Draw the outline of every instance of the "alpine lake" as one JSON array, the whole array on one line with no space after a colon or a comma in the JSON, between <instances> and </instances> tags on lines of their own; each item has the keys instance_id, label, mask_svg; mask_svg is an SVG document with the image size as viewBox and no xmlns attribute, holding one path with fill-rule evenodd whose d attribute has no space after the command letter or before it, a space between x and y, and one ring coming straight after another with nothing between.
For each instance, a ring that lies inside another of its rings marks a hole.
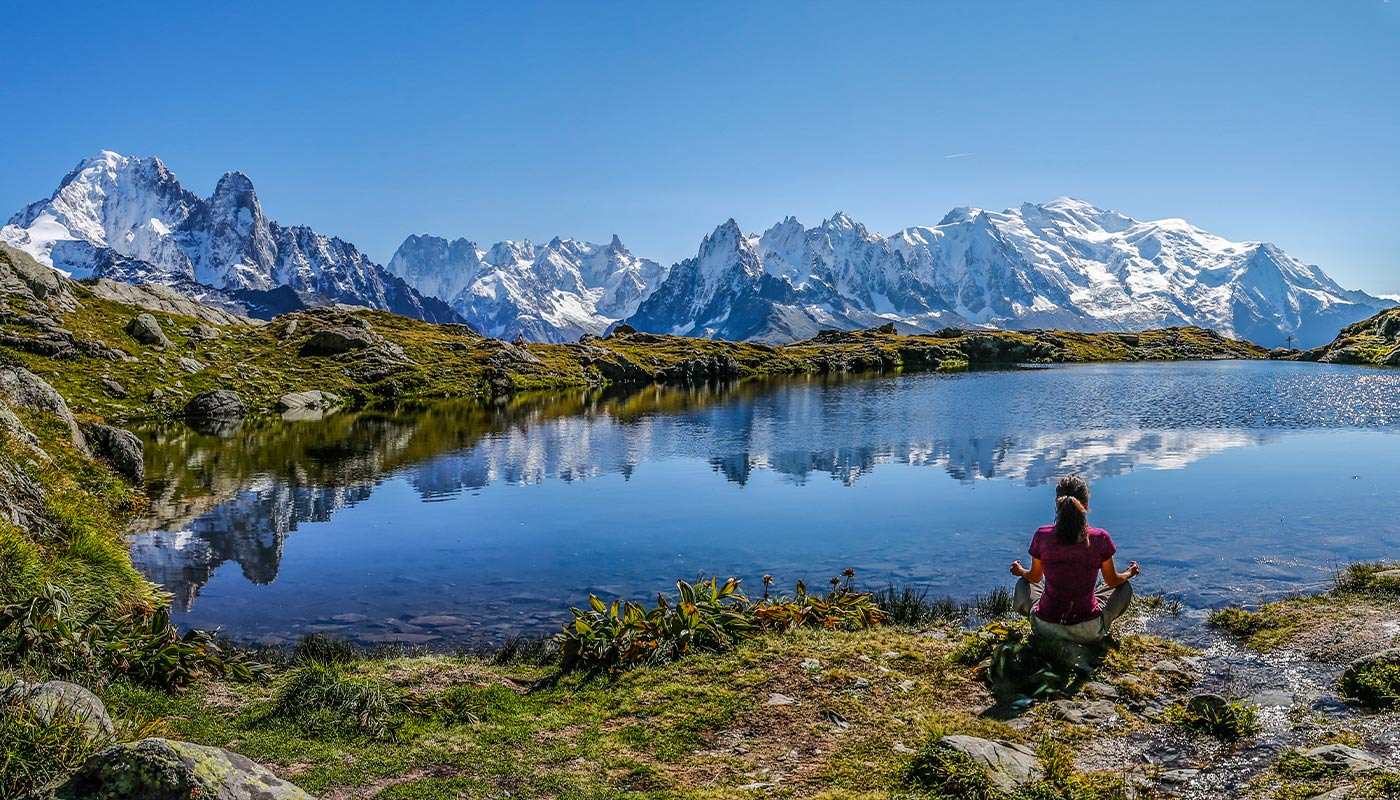
<instances>
[{"instance_id":1,"label":"alpine lake","mask_svg":"<svg viewBox=\"0 0 1400 800\"><path fill-rule=\"evenodd\" d=\"M761 593L765 573L787 592L799 578L816 587L849 566L864 589L905 584L961 599L1013 582L1006 565L1024 555L1033 529L1052 520L1054 482L1063 474L1080 473L1092 483L1091 523L1114 534L1120 565L1139 560L1138 592L1164 593L1197 610L1324 588L1339 565L1393 555L1400 544L1400 370L1288 362L1214 361L1060 366L891 377L817 378L516 396L490 403L453 401L305 418L255 417L217 430L170 422L136 429L146 445L150 507L127 531L134 564L174 595L173 613L180 626L221 629L235 638L276 645L321 632L364 643L403 643L433 648L486 647L512 637L556 632L589 594L649 601L681 579L738 576L749 593Z\"/></svg>"}]
</instances>

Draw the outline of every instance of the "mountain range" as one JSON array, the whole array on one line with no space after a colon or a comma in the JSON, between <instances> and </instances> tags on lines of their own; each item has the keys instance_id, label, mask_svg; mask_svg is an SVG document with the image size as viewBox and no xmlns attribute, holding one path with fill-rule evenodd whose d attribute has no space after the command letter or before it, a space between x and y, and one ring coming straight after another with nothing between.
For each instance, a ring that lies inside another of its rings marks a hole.
<instances>
[{"instance_id":1,"label":"mountain range","mask_svg":"<svg viewBox=\"0 0 1400 800\"><path fill-rule=\"evenodd\" d=\"M778 343L807 338L826 328L854 329L892 323L903 332L931 332L943 327L1120 331L1193 324L1263 344L1313 346L1329 341L1338 329L1394 305L1396 301L1342 288L1318 267L1302 263L1271 243L1229 241L1176 218L1143 222L1069 197L997 212L965 207L952 210L937 223L880 235L841 212L810 228L790 216L759 234L746 233L731 218L703 239L696 256L669 267L633 254L615 234L607 245L556 237L546 244L506 240L485 248L467 239L409 235L385 267L374 263L349 243L302 226L286 227L265 218L250 180L240 172L224 174L207 200L186 191L160 160L103 153L69 172L52 196L21 209L0 232L0 239L75 277L105 277L130 282L164 284L204 301L264 317L301 307L336 302L367 306L438 322L465 322L487 335L558 343L605 332L623 322L645 332Z\"/></svg>"},{"instance_id":2,"label":"mountain range","mask_svg":"<svg viewBox=\"0 0 1400 800\"><path fill-rule=\"evenodd\" d=\"M0 231L0 240L32 254L37 260L75 278L101 277L125 282L165 284L209 304L232 307L251 316L268 317L291 310L337 302L372 307L434 322L462 321L442 300L425 296L369 259L348 242L320 234L306 226L283 226L264 215L250 179L239 171L224 174L207 200L187 190L159 158L127 157L105 150L96 157L84 160L65 177L51 196L22 208Z\"/></svg>"}]
</instances>

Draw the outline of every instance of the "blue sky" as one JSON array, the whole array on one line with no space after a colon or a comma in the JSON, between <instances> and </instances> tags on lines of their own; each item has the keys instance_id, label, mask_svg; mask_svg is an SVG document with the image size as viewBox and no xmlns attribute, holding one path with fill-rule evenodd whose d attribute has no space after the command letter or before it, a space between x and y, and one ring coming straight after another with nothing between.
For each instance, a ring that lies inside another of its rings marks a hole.
<instances>
[{"instance_id":1,"label":"blue sky","mask_svg":"<svg viewBox=\"0 0 1400 800\"><path fill-rule=\"evenodd\" d=\"M191 190L206 196L224 170L248 172L270 217L347 238L382 262L409 233L426 232L490 241L563 235L604 241L616 231L635 252L670 263L693 254L701 237L729 216L758 231L791 213L810 225L841 209L880 232L935 222L957 204L1001 208L1070 194L1142 219L1179 216L1229 238L1271 240L1353 288L1400 293L1400 0L1218 2L702 3L158 3L102 5L19 0L8 4L0 100L7 111L0 133L0 216L51 192L68 168L101 149L161 157Z\"/></svg>"}]
</instances>

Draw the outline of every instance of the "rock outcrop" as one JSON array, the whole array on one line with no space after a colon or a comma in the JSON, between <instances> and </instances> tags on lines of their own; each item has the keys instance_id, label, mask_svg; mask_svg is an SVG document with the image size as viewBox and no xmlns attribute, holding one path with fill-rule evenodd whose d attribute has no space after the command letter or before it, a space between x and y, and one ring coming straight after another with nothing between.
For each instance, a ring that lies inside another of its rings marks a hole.
<instances>
[{"instance_id":1,"label":"rock outcrop","mask_svg":"<svg viewBox=\"0 0 1400 800\"><path fill-rule=\"evenodd\" d=\"M71 440L75 447L86 454L88 450L86 439L76 419L65 401L53 387L25 368L18 366L2 366L0 370L0 391L11 405L51 414L68 426Z\"/></svg>"},{"instance_id":2,"label":"rock outcrop","mask_svg":"<svg viewBox=\"0 0 1400 800\"><path fill-rule=\"evenodd\" d=\"M123 429L101 424L94 424L86 426L86 434L90 445L95 454L109 462L117 472L132 482L139 485L145 483L144 446L139 437L129 431Z\"/></svg>"}]
</instances>

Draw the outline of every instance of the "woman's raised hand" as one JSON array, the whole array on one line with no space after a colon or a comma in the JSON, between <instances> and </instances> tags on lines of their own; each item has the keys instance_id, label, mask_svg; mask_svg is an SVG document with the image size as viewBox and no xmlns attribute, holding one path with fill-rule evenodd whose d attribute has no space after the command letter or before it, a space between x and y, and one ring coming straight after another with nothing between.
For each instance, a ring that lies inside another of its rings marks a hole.
<instances>
[{"instance_id":1,"label":"woman's raised hand","mask_svg":"<svg viewBox=\"0 0 1400 800\"><path fill-rule=\"evenodd\" d=\"M1020 577L1025 575L1027 571L1023 566L1019 560L1014 560L1010 566L1010 573L1014 576Z\"/></svg>"},{"instance_id":2,"label":"woman's raised hand","mask_svg":"<svg viewBox=\"0 0 1400 800\"><path fill-rule=\"evenodd\" d=\"M1135 561L1131 561L1125 574L1130 579L1140 574L1140 568L1138 562Z\"/></svg>"}]
</instances>

